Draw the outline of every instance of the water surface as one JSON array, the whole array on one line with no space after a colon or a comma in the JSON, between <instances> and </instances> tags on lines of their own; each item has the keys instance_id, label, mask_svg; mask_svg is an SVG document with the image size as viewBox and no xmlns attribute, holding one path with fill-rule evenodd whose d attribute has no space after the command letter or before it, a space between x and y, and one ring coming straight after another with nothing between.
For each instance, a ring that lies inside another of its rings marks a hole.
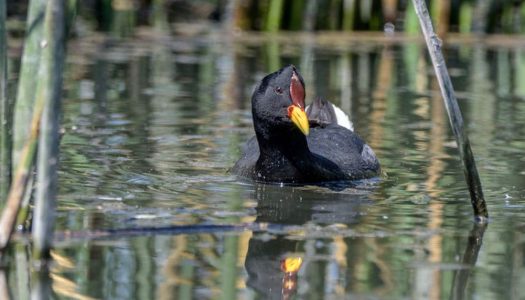
<instances>
[{"instance_id":1,"label":"water surface","mask_svg":"<svg viewBox=\"0 0 525 300\"><path fill-rule=\"evenodd\" d=\"M70 44L65 78L64 133L61 146L60 191L56 232L70 230L85 233L98 230L180 226L201 229L172 232L148 231L136 235L117 234L105 239L73 239L62 237L57 241L50 282L55 297L62 299L271 299L289 298L314 299L440 299L463 295L465 299L522 299L525 295L525 155L525 51L519 44L511 47L456 42L445 46L445 55L469 133L492 219L486 231L475 227L458 153L424 46L417 41L389 42L368 40L331 43L314 36L303 40L280 38L236 39L213 34L195 37L154 37L123 41L76 40ZM373 147L386 173L382 177L342 186L280 186L243 181L227 172L239 156L242 145L253 133L250 111L250 95L254 86L264 75L288 64L296 64L306 81L307 102L317 96L333 101L352 117L356 131ZM16 299L28 292L23 280L25 251L19 247L13 250L14 263L8 270L9 287ZM287 270L286 263L300 265Z\"/></svg>"}]
</instances>

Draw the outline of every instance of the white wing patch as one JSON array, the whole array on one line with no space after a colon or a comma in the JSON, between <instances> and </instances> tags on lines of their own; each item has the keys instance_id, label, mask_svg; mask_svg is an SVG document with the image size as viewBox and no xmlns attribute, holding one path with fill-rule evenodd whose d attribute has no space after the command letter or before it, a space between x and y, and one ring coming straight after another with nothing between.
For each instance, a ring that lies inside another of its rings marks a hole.
<instances>
[{"instance_id":1,"label":"white wing patch","mask_svg":"<svg viewBox=\"0 0 525 300\"><path fill-rule=\"evenodd\" d=\"M336 122L337 125L344 127L352 131L354 131L353 123L350 120L347 114L342 111L339 107L328 101L326 101L327 103L331 105L333 110L335 114ZM305 109L305 111L309 111L311 105L307 105Z\"/></svg>"},{"instance_id":2,"label":"white wing patch","mask_svg":"<svg viewBox=\"0 0 525 300\"><path fill-rule=\"evenodd\" d=\"M352 131L354 130L353 125L353 124L350 120L347 114L344 113L340 108L333 104L332 105L336 115L337 124L348 129Z\"/></svg>"}]
</instances>

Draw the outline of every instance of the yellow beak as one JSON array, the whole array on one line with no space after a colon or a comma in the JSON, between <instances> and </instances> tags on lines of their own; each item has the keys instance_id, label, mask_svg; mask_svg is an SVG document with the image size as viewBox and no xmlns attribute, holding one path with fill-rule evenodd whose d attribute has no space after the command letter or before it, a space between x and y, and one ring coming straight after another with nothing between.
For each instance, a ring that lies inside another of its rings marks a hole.
<instances>
[{"instance_id":1,"label":"yellow beak","mask_svg":"<svg viewBox=\"0 0 525 300\"><path fill-rule=\"evenodd\" d=\"M302 133L306 136L309 134L309 124L307 116L303 109L295 105L292 105L288 107L288 115L292 122L300 129Z\"/></svg>"}]
</instances>

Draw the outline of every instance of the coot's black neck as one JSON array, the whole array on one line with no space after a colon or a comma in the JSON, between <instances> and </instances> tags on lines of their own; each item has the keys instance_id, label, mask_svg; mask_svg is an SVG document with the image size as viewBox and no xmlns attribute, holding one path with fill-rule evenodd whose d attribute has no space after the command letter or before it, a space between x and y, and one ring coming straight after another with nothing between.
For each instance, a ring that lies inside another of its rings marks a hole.
<instances>
[{"instance_id":1,"label":"coot's black neck","mask_svg":"<svg viewBox=\"0 0 525 300\"><path fill-rule=\"evenodd\" d=\"M268 176L277 181L294 181L287 178L282 178L280 174L283 173L288 174L293 173L294 179L298 179L307 178L313 181L320 179L325 180L335 179L344 177L339 167L327 159L314 154L309 149L306 136L300 132L296 127L279 130L274 130L270 135L263 132L256 131L260 154L257 164L257 169L262 172L256 176ZM283 166L290 166L295 169L283 172Z\"/></svg>"},{"instance_id":2,"label":"coot's black neck","mask_svg":"<svg viewBox=\"0 0 525 300\"><path fill-rule=\"evenodd\" d=\"M274 161L284 157L292 162L298 160L307 159L311 159L312 155L308 147L306 137L295 127L293 128L287 128L271 134L258 133L256 134L260 150L260 159Z\"/></svg>"}]
</instances>

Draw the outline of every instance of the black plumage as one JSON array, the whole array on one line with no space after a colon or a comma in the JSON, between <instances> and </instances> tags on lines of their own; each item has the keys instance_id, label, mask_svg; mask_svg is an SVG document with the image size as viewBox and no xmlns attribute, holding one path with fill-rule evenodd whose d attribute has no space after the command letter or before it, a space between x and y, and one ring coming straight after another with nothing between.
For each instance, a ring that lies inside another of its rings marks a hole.
<instances>
[{"instance_id":1,"label":"black plumage","mask_svg":"<svg viewBox=\"0 0 525 300\"><path fill-rule=\"evenodd\" d=\"M334 123L327 123L326 119L309 121L310 127L294 119L296 115L304 116L304 81L294 66L288 66L263 78L256 88L252 96L252 113L256 136L250 139L245 146L241 157L232 169L233 174L263 182L288 183L315 183L331 181L364 179L380 175L380 165L373 151L357 134L350 130ZM333 112L326 112L318 111L319 115L329 114L333 118ZM324 105L328 108L332 105Z\"/></svg>"}]
</instances>

